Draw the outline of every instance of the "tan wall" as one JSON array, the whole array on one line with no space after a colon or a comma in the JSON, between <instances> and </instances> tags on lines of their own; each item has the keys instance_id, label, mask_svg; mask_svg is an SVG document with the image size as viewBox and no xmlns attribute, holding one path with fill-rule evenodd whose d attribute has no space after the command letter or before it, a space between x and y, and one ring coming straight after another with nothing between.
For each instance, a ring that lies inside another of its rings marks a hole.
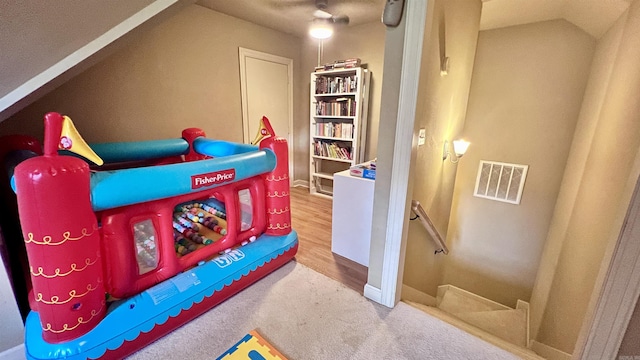
<instances>
[{"instance_id":1,"label":"tan wall","mask_svg":"<svg viewBox=\"0 0 640 360\"><path fill-rule=\"evenodd\" d=\"M372 159L377 155L378 132L380 113L381 85L382 81L385 40L385 27L380 21L361 25L344 27L338 27L331 38L324 41L322 64L333 62L337 60L358 57L372 73L371 80L367 134L365 149L365 159ZM296 165L296 179L308 180L309 148L309 118L310 74L318 62L318 41L306 36L303 40L302 61L303 74L299 75L304 82L303 101L306 117L296 120L295 133L297 137L295 157ZM306 172L297 172L306 165Z\"/></svg>"},{"instance_id":2,"label":"tan wall","mask_svg":"<svg viewBox=\"0 0 640 360\"><path fill-rule=\"evenodd\" d=\"M424 146L418 147L413 176L414 181L413 198L420 202L436 227L442 235L446 236L456 171L455 165L442 161L443 140L452 140L460 134L464 126L478 33L482 2L465 0L447 1L438 0L434 2L432 11L426 25L416 118L417 128L426 128L426 142ZM409 227L403 280L404 284L434 296L440 280L442 259L444 255L434 255L435 248L428 234L418 221L411 221ZM448 75L440 76L440 59L444 56L450 57L450 67Z\"/></svg>"},{"instance_id":3,"label":"tan wall","mask_svg":"<svg viewBox=\"0 0 640 360\"><path fill-rule=\"evenodd\" d=\"M557 197L587 81L595 43L591 37L563 19L480 32L466 122L463 135L472 145L459 163L448 235L451 254L446 256L443 283L457 286L506 305L515 307L517 299L529 300L536 276L541 255ZM530 165L520 205L516 205L474 197L473 192L480 160L485 160Z\"/></svg>"},{"instance_id":4,"label":"tan wall","mask_svg":"<svg viewBox=\"0 0 640 360\"><path fill-rule=\"evenodd\" d=\"M635 309L629 324L618 353L618 359L621 356L640 356L640 341L637 340L640 338L640 300L636 305Z\"/></svg>"},{"instance_id":5,"label":"tan wall","mask_svg":"<svg viewBox=\"0 0 640 360\"><path fill-rule=\"evenodd\" d=\"M28 133L42 137L42 115L49 111L59 111L70 116L87 142L131 141L179 137L182 129L189 127L201 127L210 138L242 142L243 137L238 56L238 46L294 59L294 75L301 63L301 39L225 15L197 5L191 5L173 17L144 34L135 42L73 79L0 125L0 133ZM294 118L301 118L302 84L296 76L294 80Z\"/></svg>"},{"instance_id":6,"label":"tan wall","mask_svg":"<svg viewBox=\"0 0 640 360\"><path fill-rule=\"evenodd\" d=\"M637 60L640 56L640 1L635 0L630 6L616 58L614 62L606 94L598 117L594 135L588 150L587 162L585 166L571 217L568 223L565 237L550 291L550 295L538 334L537 341L569 353L573 351L602 261L603 254L609 242L617 240L624 212L629 204L631 193L625 190L628 181L637 179L638 173L631 173L631 165L640 146L640 101L640 71Z\"/></svg>"},{"instance_id":7,"label":"tan wall","mask_svg":"<svg viewBox=\"0 0 640 360\"><path fill-rule=\"evenodd\" d=\"M588 85L584 97L580 114L572 142L567 164L555 207L554 213L547 237L535 284L530 301L531 307L531 331L534 336L538 331L550 293L556 267L574 209L576 205L576 200L587 162L590 149L596 132L596 128L602 107L606 96L614 62L616 58L626 19L623 15L620 20L598 41L592 62Z\"/></svg>"}]
</instances>

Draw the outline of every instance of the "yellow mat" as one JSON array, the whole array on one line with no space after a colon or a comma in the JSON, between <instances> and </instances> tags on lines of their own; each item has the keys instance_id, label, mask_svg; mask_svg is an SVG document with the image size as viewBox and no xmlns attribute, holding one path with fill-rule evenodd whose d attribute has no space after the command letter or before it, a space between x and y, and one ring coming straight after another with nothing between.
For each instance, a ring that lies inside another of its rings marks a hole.
<instances>
[{"instance_id":1,"label":"yellow mat","mask_svg":"<svg viewBox=\"0 0 640 360\"><path fill-rule=\"evenodd\" d=\"M263 338L258 334L256 330L252 330L246 335L236 344L216 359L219 360L288 360L284 356Z\"/></svg>"}]
</instances>

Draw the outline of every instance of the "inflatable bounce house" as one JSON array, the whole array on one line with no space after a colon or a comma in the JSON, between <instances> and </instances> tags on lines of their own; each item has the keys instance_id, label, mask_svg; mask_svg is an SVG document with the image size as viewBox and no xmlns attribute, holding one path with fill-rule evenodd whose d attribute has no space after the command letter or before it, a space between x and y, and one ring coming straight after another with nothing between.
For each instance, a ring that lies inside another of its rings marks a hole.
<instances>
[{"instance_id":1,"label":"inflatable bounce house","mask_svg":"<svg viewBox=\"0 0 640 360\"><path fill-rule=\"evenodd\" d=\"M17 196L18 210L28 258L32 290L30 294L30 312L26 320L25 346L27 359L121 359L213 307L292 259L298 249L297 235L290 226L289 178L286 140L276 136L267 118L263 118L258 136L252 145L207 139L201 130L193 128L184 130L180 139L87 145L78 134L69 118L56 113L45 115L45 137L42 155L28 158L15 166L11 184ZM90 167L87 160L97 164Z\"/></svg>"}]
</instances>

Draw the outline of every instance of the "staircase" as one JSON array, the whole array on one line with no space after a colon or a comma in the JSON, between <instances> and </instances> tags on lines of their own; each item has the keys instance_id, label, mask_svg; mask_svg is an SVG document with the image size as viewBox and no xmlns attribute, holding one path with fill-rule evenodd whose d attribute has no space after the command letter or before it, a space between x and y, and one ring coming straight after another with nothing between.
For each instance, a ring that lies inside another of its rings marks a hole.
<instances>
[{"instance_id":1,"label":"staircase","mask_svg":"<svg viewBox=\"0 0 640 360\"><path fill-rule=\"evenodd\" d=\"M489 333L518 346L527 347L527 328L528 306L520 305L519 308L514 309L456 287L449 285L443 285L438 288L438 295L436 299L437 308Z\"/></svg>"},{"instance_id":2,"label":"staircase","mask_svg":"<svg viewBox=\"0 0 640 360\"><path fill-rule=\"evenodd\" d=\"M438 287L437 297L426 301L424 297L429 295L423 294L421 299L410 295L405 297L405 287L403 287L403 301L468 332L507 350L511 351L527 359L541 359L529 349L528 337L529 339L528 328L529 304L519 299L515 309L488 299L451 285L443 285Z\"/></svg>"}]
</instances>

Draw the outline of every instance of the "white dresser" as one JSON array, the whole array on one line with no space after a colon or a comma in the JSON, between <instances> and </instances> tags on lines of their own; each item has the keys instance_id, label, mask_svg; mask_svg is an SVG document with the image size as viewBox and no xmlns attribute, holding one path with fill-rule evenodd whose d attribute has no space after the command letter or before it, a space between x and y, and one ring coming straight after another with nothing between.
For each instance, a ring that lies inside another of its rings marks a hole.
<instances>
[{"instance_id":1,"label":"white dresser","mask_svg":"<svg viewBox=\"0 0 640 360\"><path fill-rule=\"evenodd\" d=\"M368 267L371 236L374 189L375 181L370 179L356 177L349 175L349 169L334 174L333 181L332 248L332 252Z\"/></svg>"}]
</instances>

